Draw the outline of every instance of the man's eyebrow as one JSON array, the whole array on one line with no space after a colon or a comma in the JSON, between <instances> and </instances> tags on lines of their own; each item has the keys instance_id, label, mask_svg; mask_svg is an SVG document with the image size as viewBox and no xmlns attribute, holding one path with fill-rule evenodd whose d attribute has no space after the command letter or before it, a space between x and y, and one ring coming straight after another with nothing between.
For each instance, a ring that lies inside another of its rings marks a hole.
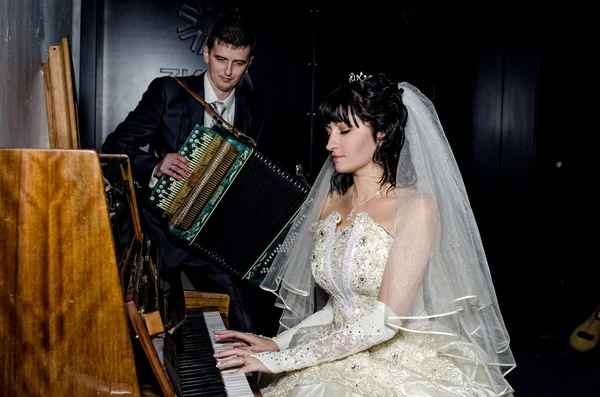
<instances>
[{"instance_id":1,"label":"man's eyebrow","mask_svg":"<svg viewBox=\"0 0 600 397\"><path fill-rule=\"evenodd\" d=\"M233 62L240 62L246 64L248 63L248 60L244 59L234 59ZM215 57L218 58L228 60L230 59L225 56L217 54L215 54Z\"/></svg>"}]
</instances>

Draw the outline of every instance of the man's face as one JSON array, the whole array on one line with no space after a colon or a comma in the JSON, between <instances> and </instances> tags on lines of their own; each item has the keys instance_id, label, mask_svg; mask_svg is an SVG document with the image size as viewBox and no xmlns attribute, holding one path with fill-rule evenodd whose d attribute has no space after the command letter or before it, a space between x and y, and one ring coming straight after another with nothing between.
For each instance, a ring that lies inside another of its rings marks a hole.
<instances>
[{"instance_id":1,"label":"man's face","mask_svg":"<svg viewBox=\"0 0 600 397\"><path fill-rule=\"evenodd\" d=\"M221 100L227 98L251 63L253 57L250 57L250 46L234 49L229 44L222 42L217 39L214 44L213 48L210 52L207 46L204 47L204 59L208 67L207 72L209 80L217 96Z\"/></svg>"}]
</instances>

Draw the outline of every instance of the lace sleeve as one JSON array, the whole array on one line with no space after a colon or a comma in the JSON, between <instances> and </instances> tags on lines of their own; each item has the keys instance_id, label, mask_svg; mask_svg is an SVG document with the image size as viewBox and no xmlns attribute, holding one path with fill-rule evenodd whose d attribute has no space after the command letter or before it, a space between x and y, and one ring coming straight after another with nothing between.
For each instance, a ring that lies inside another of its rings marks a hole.
<instances>
[{"instance_id":1,"label":"lace sleeve","mask_svg":"<svg viewBox=\"0 0 600 397\"><path fill-rule=\"evenodd\" d=\"M300 323L292 328L286 330L271 339L279 346L280 351L286 349L289 345L290 342L299 329L310 327L326 325L331 323L333 319L333 312L331 299L329 299L325 307L305 319Z\"/></svg>"},{"instance_id":2,"label":"lace sleeve","mask_svg":"<svg viewBox=\"0 0 600 397\"><path fill-rule=\"evenodd\" d=\"M397 330L389 321L395 314L382 302L378 301L372 310L352 323L318 340L307 342L279 352L266 352L254 354L271 372L277 373L294 370L311 366L324 362L333 361L364 350L390 339L396 334Z\"/></svg>"}]
</instances>

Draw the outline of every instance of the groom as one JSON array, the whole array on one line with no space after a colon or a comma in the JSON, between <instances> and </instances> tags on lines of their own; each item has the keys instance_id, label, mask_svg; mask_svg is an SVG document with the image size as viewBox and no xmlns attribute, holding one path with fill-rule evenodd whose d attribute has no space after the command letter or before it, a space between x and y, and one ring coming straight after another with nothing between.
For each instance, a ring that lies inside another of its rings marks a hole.
<instances>
[{"instance_id":1,"label":"groom","mask_svg":"<svg viewBox=\"0 0 600 397\"><path fill-rule=\"evenodd\" d=\"M232 277L220 267L197 256L169 234L165 221L156 217L145 208L145 199L158 179L164 174L179 180L187 173L189 165L187 159L177 152L196 124L212 127L213 117L198 101L171 77L159 77L152 81L137 106L106 139L102 147L103 153L121 153L129 155L134 179L140 186L139 190L141 222L148 237L158 239L161 278L168 281L171 287L181 288L181 270L185 273L195 290L228 294L230 298L229 321L231 327L248 332L258 332L258 305L273 305L271 295ZM204 48L204 59L208 69L199 76L181 77L182 81L207 102L220 110L224 119L260 144L260 135L264 117L261 103L256 92L243 85L243 77L252 62L256 35L251 25L237 13L222 18L213 25ZM141 149L147 146L149 151Z\"/></svg>"}]
</instances>

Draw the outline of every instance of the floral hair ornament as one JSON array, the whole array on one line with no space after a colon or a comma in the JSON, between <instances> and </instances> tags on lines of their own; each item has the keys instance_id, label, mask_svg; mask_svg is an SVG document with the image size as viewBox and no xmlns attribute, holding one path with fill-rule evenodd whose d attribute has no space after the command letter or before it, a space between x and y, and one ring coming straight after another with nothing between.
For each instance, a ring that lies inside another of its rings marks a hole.
<instances>
[{"instance_id":1,"label":"floral hair ornament","mask_svg":"<svg viewBox=\"0 0 600 397\"><path fill-rule=\"evenodd\" d=\"M357 75L353 74L355 73L350 73L349 78L349 82L351 83L357 81L364 81L372 77L372 75L368 75L368 76L362 73L362 71Z\"/></svg>"}]
</instances>

